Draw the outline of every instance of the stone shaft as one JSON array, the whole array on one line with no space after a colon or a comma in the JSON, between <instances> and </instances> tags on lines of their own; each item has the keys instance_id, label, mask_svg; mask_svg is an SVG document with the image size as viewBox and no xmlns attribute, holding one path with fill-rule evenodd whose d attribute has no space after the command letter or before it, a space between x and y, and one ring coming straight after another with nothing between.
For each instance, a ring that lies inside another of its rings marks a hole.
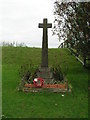
<instances>
[{"instance_id":1,"label":"stone shaft","mask_svg":"<svg viewBox=\"0 0 90 120\"><path fill-rule=\"evenodd\" d=\"M43 28L43 34L42 47L42 56L41 67L48 67L48 29L46 28L51 28L52 26L52 24L51 23L47 23L47 19L43 19L43 23L39 23L39 28Z\"/></svg>"}]
</instances>

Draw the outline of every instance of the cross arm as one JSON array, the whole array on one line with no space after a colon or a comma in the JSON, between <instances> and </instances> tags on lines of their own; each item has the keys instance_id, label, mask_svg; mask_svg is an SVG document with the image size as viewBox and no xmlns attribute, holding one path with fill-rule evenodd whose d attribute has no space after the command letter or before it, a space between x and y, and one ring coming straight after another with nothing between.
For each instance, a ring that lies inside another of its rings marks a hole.
<instances>
[{"instance_id":1,"label":"cross arm","mask_svg":"<svg viewBox=\"0 0 90 120\"><path fill-rule=\"evenodd\" d=\"M39 28L43 28L43 24L41 23L39 23L38 26Z\"/></svg>"},{"instance_id":2,"label":"cross arm","mask_svg":"<svg viewBox=\"0 0 90 120\"><path fill-rule=\"evenodd\" d=\"M50 22L48 25L47 23L47 28L52 28L52 24Z\"/></svg>"},{"instance_id":3,"label":"cross arm","mask_svg":"<svg viewBox=\"0 0 90 120\"><path fill-rule=\"evenodd\" d=\"M39 28L44 28L44 24L40 23L38 25ZM50 23L45 26L48 28L52 28L52 24Z\"/></svg>"}]
</instances>

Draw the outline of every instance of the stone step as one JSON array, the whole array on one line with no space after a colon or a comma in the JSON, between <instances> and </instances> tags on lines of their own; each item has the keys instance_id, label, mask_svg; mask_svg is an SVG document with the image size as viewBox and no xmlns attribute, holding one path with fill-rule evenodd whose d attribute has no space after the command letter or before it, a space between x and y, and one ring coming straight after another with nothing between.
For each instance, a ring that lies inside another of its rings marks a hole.
<instances>
[{"instance_id":1,"label":"stone step","mask_svg":"<svg viewBox=\"0 0 90 120\"><path fill-rule=\"evenodd\" d=\"M39 77L43 78L45 83L50 83L52 81L53 77L53 75L51 71L50 72L50 68L46 67L39 67L39 70L37 72L37 77Z\"/></svg>"},{"instance_id":2,"label":"stone step","mask_svg":"<svg viewBox=\"0 0 90 120\"><path fill-rule=\"evenodd\" d=\"M48 80L48 78L52 79L53 78L52 75L46 74L47 73L43 74L37 74L37 76L43 78L47 78Z\"/></svg>"},{"instance_id":3,"label":"stone step","mask_svg":"<svg viewBox=\"0 0 90 120\"><path fill-rule=\"evenodd\" d=\"M47 83L54 83L52 81L54 80L49 78L47 79L48 78L43 78L44 80L45 85Z\"/></svg>"},{"instance_id":4,"label":"stone step","mask_svg":"<svg viewBox=\"0 0 90 120\"><path fill-rule=\"evenodd\" d=\"M62 88L64 89L60 88L62 89L58 88L24 88L23 91L26 92L68 92L68 89L66 88Z\"/></svg>"},{"instance_id":5,"label":"stone step","mask_svg":"<svg viewBox=\"0 0 90 120\"><path fill-rule=\"evenodd\" d=\"M46 67L39 67L39 70L45 72L43 71L47 72L50 72L50 68Z\"/></svg>"}]
</instances>

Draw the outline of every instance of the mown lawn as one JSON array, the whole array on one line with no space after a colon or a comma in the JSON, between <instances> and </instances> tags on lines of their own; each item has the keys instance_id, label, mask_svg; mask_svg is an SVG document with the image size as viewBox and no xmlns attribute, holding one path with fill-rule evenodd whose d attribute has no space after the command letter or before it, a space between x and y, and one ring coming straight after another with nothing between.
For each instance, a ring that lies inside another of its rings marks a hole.
<instances>
[{"instance_id":1,"label":"mown lawn","mask_svg":"<svg viewBox=\"0 0 90 120\"><path fill-rule=\"evenodd\" d=\"M18 72L22 64L32 63L33 66L38 65L40 65L41 59L41 49L37 48L17 47L3 47L2 50L2 111L4 116L8 118L88 118L88 70L84 68L83 67L70 53L67 49L49 49L49 66L56 65L61 65L63 71L67 73L67 77L69 85L72 87L72 92L68 93L30 93L18 92L18 90L17 90L20 79ZM68 69L68 71L66 71L66 66ZM64 94L64 96L61 95Z\"/></svg>"}]
</instances>

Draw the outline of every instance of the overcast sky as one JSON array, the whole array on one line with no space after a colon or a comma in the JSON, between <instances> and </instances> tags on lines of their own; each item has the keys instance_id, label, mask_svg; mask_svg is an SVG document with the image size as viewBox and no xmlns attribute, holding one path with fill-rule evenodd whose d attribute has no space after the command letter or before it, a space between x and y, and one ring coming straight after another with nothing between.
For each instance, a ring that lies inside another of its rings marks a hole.
<instances>
[{"instance_id":1,"label":"overcast sky","mask_svg":"<svg viewBox=\"0 0 90 120\"><path fill-rule=\"evenodd\" d=\"M0 0L0 42L3 41L10 42L17 41L18 43L22 43L21 42L32 47L41 47L42 45L42 28L38 28L38 23L42 23L43 22L43 18L47 18L49 23L52 23L52 25L54 20L53 11L53 0ZM49 47L57 47L59 46L59 42L57 36L52 36L52 32L50 27L48 30L48 37Z\"/></svg>"}]
</instances>

